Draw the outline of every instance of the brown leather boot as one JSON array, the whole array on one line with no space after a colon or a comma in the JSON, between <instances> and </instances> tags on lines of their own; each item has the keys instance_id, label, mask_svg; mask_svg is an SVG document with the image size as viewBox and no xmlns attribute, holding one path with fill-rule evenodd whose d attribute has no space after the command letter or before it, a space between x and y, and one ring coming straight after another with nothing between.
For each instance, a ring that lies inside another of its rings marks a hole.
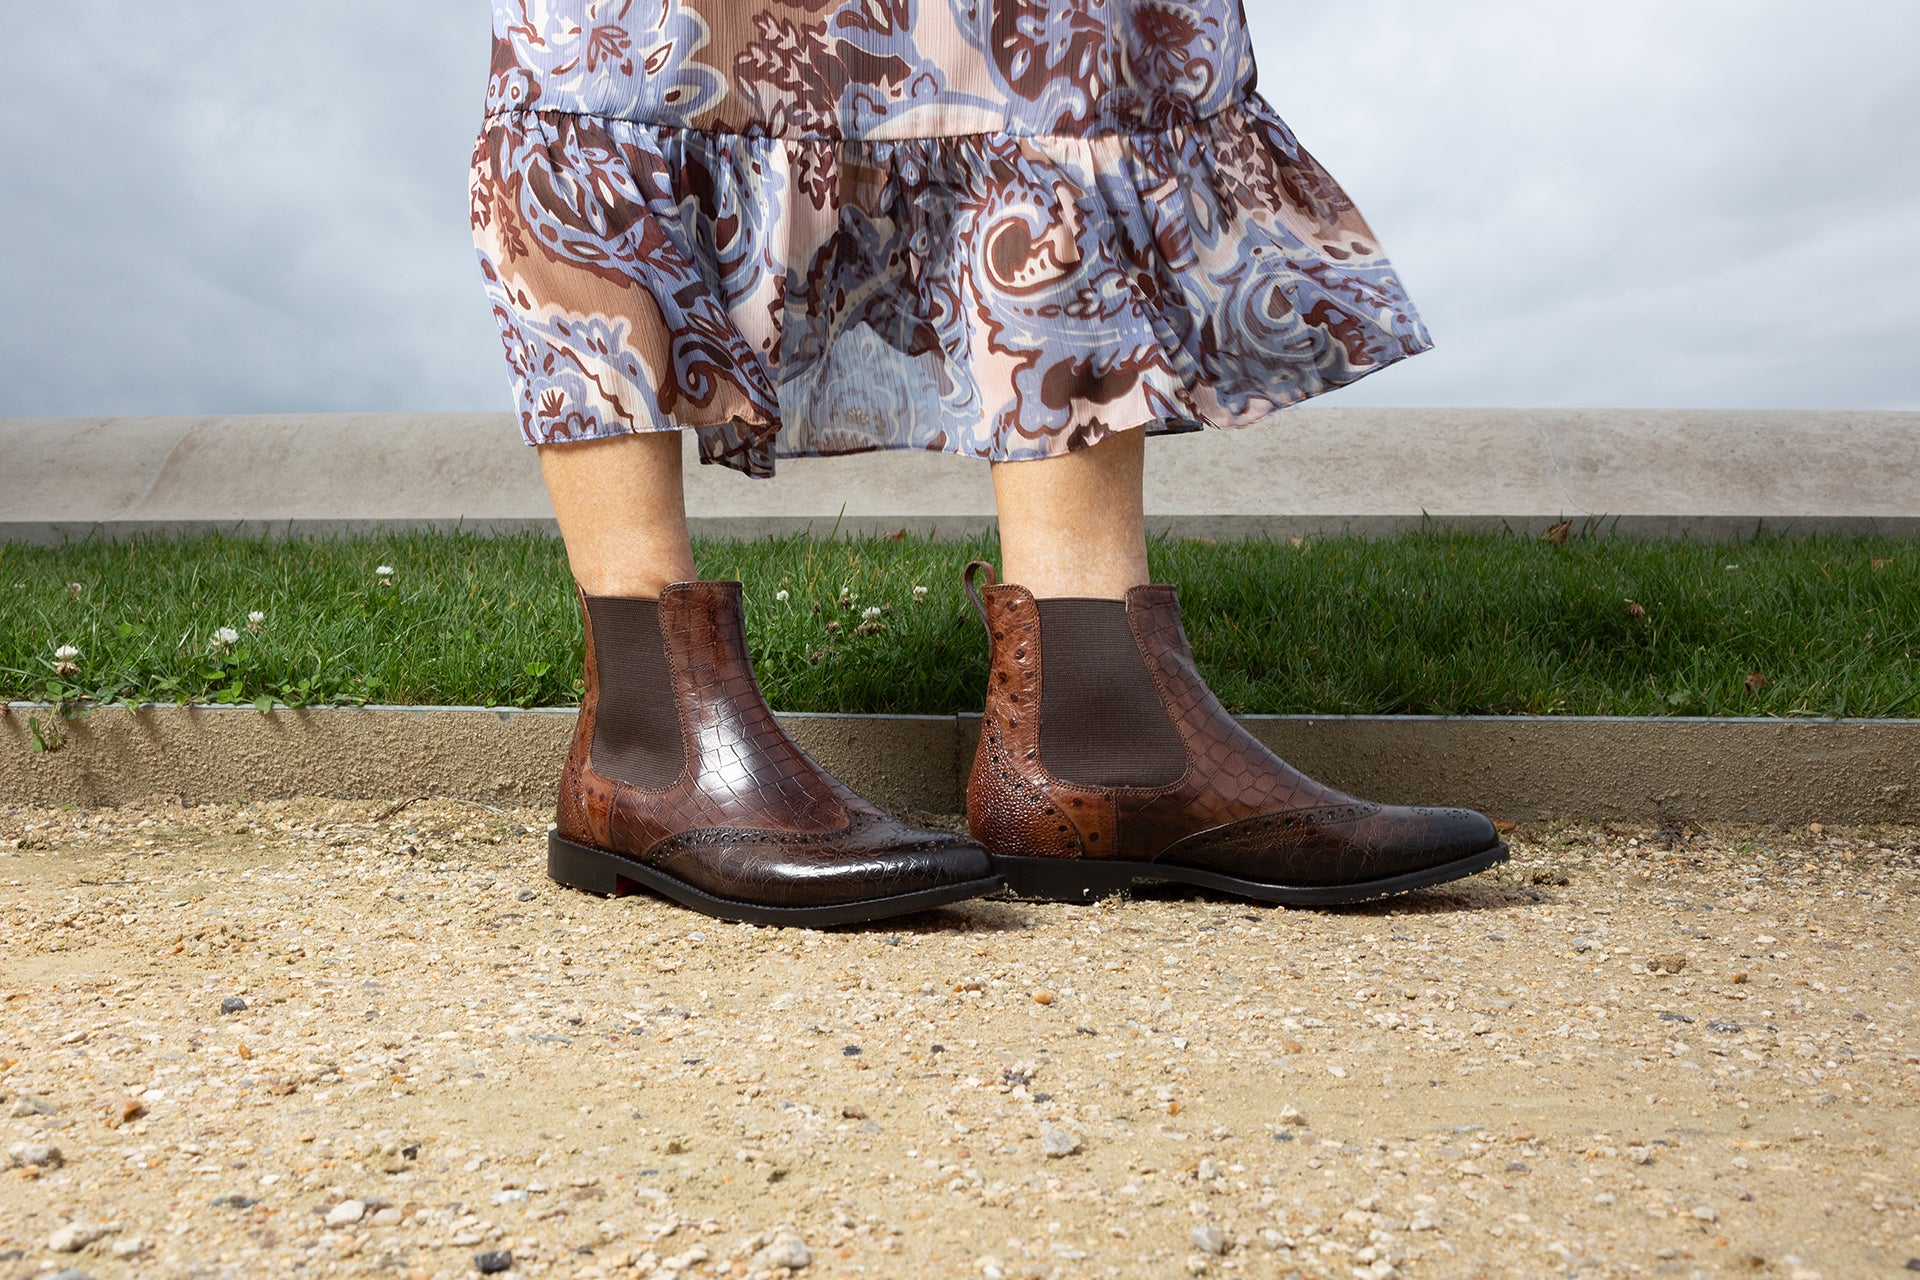
<instances>
[{"instance_id":1,"label":"brown leather boot","mask_svg":"<svg viewBox=\"0 0 1920 1280\"><path fill-rule=\"evenodd\" d=\"M1306 905L1356 902L1462 877L1506 859L1508 853L1488 818L1469 810L1388 806L1349 796L1297 772L1236 723L1205 686L1189 651L1172 585L1137 585L1123 600L1036 599L1021 585L993 583L991 566L974 561L964 578L992 637L988 695L967 797L970 828L1018 895L1055 900L1088 900L1150 881L1183 882L1266 901ZM973 579L982 568L988 575L983 602Z\"/></svg>"},{"instance_id":2,"label":"brown leather boot","mask_svg":"<svg viewBox=\"0 0 1920 1280\"><path fill-rule=\"evenodd\" d=\"M946 904L995 890L1002 884L983 849L962 837L906 826L862 799L819 767L782 729L765 701L751 668L744 630L740 582L671 583L653 600L588 595L576 586L586 633L585 691L560 786L556 828L549 837L549 876L562 883L606 895L646 887L701 912L729 920L814 927L863 921Z\"/></svg>"}]
</instances>

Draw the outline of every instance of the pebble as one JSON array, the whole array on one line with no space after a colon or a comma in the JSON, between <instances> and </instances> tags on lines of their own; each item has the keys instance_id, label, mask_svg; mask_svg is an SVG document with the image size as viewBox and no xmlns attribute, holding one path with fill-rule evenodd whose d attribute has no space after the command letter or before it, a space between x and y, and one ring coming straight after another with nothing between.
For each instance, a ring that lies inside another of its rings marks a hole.
<instances>
[{"instance_id":1,"label":"pebble","mask_svg":"<svg viewBox=\"0 0 1920 1280\"><path fill-rule=\"evenodd\" d=\"M220 1006L220 1012L224 1015L236 1014L245 1010L249 1007L247 1002L244 998L237 996L229 996L222 999Z\"/></svg>"},{"instance_id":2,"label":"pebble","mask_svg":"<svg viewBox=\"0 0 1920 1280\"><path fill-rule=\"evenodd\" d=\"M770 1242L753 1255L752 1264L754 1268L761 1269L786 1268L790 1270L804 1269L812 1264L812 1253L798 1232L789 1226L777 1228Z\"/></svg>"},{"instance_id":3,"label":"pebble","mask_svg":"<svg viewBox=\"0 0 1920 1280\"><path fill-rule=\"evenodd\" d=\"M1220 1228L1212 1224L1201 1224L1193 1227L1188 1236L1193 1247L1213 1256L1224 1256L1228 1250L1228 1240Z\"/></svg>"},{"instance_id":4,"label":"pebble","mask_svg":"<svg viewBox=\"0 0 1920 1280\"><path fill-rule=\"evenodd\" d=\"M23 1093L14 1099L10 1105L7 1114L13 1118L24 1118L57 1114L60 1108L55 1104L43 1098Z\"/></svg>"},{"instance_id":5,"label":"pebble","mask_svg":"<svg viewBox=\"0 0 1920 1280\"><path fill-rule=\"evenodd\" d=\"M1697 1206L1691 1210L1691 1217L1706 1222L1714 1222L1718 1220L1718 1215L1716 1210L1709 1206Z\"/></svg>"},{"instance_id":6,"label":"pebble","mask_svg":"<svg viewBox=\"0 0 1920 1280\"><path fill-rule=\"evenodd\" d=\"M58 1228L49 1236L47 1246L52 1251L58 1253L72 1253L80 1250L112 1233L116 1228L105 1224L82 1222L73 1222Z\"/></svg>"},{"instance_id":7,"label":"pebble","mask_svg":"<svg viewBox=\"0 0 1920 1280\"><path fill-rule=\"evenodd\" d=\"M51 1274L51 1280L92 1280L90 1274L78 1268L61 1268Z\"/></svg>"},{"instance_id":8,"label":"pebble","mask_svg":"<svg viewBox=\"0 0 1920 1280\"><path fill-rule=\"evenodd\" d=\"M513 1253L507 1250L494 1250L476 1254L473 1258L474 1269L482 1274L493 1274L509 1270L514 1266Z\"/></svg>"},{"instance_id":9,"label":"pebble","mask_svg":"<svg viewBox=\"0 0 1920 1280\"><path fill-rule=\"evenodd\" d=\"M1062 1158L1079 1152L1082 1148L1082 1141L1078 1135L1063 1129L1051 1128L1043 1131L1040 1140L1040 1145L1043 1155L1049 1158Z\"/></svg>"},{"instance_id":10,"label":"pebble","mask_svg":"<svg viewBox=\"0 0 1920 1280\"><path fill-rule=\"evenodd\" d=\"M45 1172L59 1168L65 1163L61 1148L44 1142L24 1141L12 1144L8 1150L9 1168L20 1168L36 1166Z\"/></svg>"},{"instance_id":11,"label":"pebble","mask_svg":"<svg viewBox=\"0 0 1920 1280\"><path fill-rule=\"evenodd\" d=\"M351 1225L359 1222L365 1216L367 1209L366 1203L358 1199L348 1199L335 1204L326 1213L324 1219L326 1224L331 1227Z\"/></svg>"}]
</instances>

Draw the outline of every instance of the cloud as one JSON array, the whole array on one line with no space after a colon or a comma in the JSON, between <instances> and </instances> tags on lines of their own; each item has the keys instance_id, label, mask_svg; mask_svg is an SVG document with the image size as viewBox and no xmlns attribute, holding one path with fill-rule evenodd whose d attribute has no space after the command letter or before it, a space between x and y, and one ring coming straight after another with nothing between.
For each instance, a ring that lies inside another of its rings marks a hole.
<instances>
[{"instance_id":1,"label":"cloud","mask_svg":"<svg viewBox=\"0 0 1920 1280\"><path fill-rule=\"evenodd\" d=\"M1920 108L1909 52L1920 45L1920 8L1907 0L1841 0L1815 9L1798 0L1622 0L1600 7L1504 0L1350 0L1334 7L1247 0L1265 95L1356 198L1391 251L1439 343L1435 351L1329 398L1329 403L1384 404L1920 408L1920 170L1909 129ZM260 5L227 0L158 6L126 0L67 0L10 14L0 64L15 112L1 188L0 415L507 409L508 386L467 233L466 173L489 57L485 10L467 0Z\"/></svg>"}]
</instances>

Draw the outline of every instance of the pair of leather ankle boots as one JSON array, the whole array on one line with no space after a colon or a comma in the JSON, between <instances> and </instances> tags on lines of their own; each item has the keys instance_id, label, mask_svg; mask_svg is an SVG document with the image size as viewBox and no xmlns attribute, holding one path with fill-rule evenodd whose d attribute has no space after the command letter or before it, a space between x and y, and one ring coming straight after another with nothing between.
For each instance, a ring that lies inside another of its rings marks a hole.
<instances>
[{"instance_id":1,"label":"pair of leather ankle boots","mask_svg":"<svg viewBox=\"0 0 1920 1280\"><path fill-rule=\"evenodd\" d=\"M990 567L975 561L965 582L991 634L990 683L966 800L972 839L910 826L884 813L825 772L782 730L763 697L748 659L740 582L674 582L655 600L578 594L586 635L585 688L549 844L549 875L562 883L608 895L644 887L720 919L814 927L883 918L1007 889L1020 896L1081 902L1156 880L1191 884L1269 902L1306 905L1355 902L1454 879L1488 867L1508 856L1490 821L1471 810L1388 806L1357 799L1301 775L1238 725L1207 689L1194 664L1171 585L1136 586L1123 600L1036 599L1023 586L992 583Z\"/></svg>"}]
</instances>

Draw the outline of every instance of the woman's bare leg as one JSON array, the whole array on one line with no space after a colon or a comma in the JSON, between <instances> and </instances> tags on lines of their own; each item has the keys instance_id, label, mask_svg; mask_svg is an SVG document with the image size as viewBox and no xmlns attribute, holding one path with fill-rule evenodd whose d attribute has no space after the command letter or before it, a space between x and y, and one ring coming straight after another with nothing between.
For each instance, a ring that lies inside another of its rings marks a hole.
<instances>
[{"instance_id":1,"label":"woman's bare leg","mask_svg":"<svg viewBox=\"0 0 1920 1280\"><path fill-rule=\"evenodd\" d=\"M696 578L685 512L680 431L662 430L539 446L538 453L574 577L587 594L599 596L657 597L664 584Z\"/></svg>"},{"instance_id":2,"label":"woman's bare leg","mask_svg":"<svg viewBox=\"0 0 1920 1280\"><path fill-rule=\"evenodd\" d=\"M1022 585L1039 598L1064 597L1123 598L1130 587L1149 582L1144 531L1143 500L1144 431L1133 429L1118 431L1092 447L1045 459L992 464L1005 580Z\"/></svg>"}]
</instances>

